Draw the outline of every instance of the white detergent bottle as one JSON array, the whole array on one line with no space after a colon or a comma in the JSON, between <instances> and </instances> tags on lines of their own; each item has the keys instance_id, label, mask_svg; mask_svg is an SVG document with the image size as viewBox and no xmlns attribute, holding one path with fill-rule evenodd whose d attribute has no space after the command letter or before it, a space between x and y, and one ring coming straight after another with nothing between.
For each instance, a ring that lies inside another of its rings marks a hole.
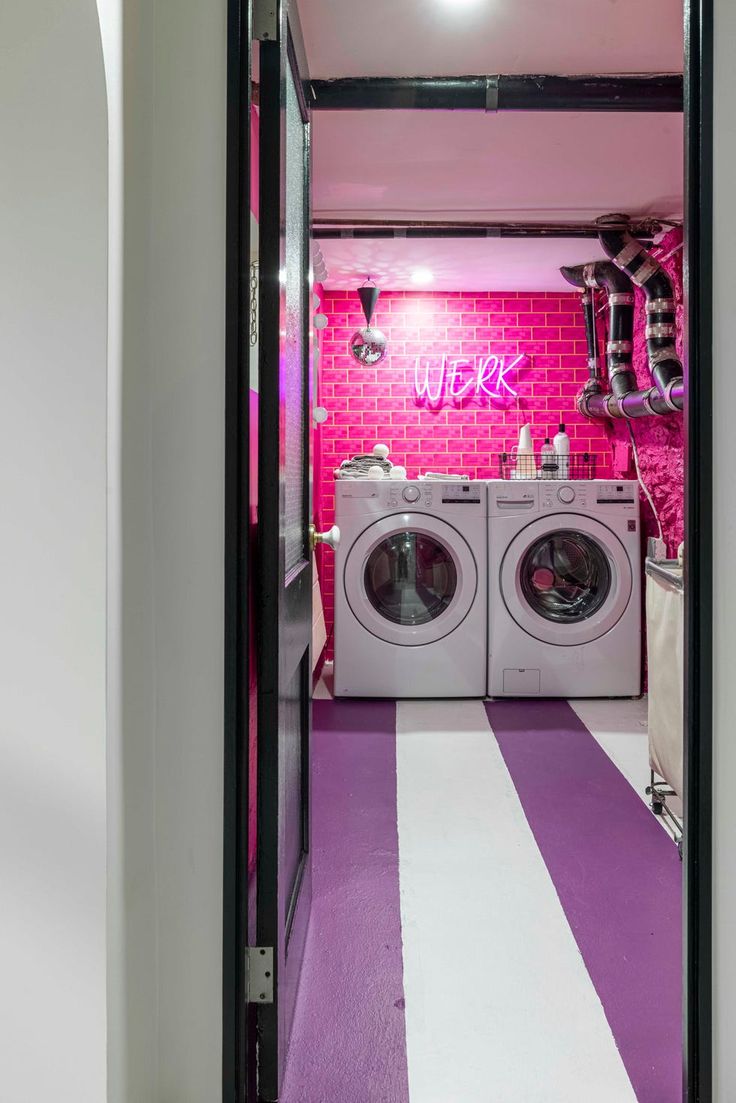
<instances>
[{"instance_id":1,"label":"white detergent bottle","mask_svg":"<svg viewBox=\"0 0 736 1103\"><path fill-rule=\"evenodd\" d=\"M520 429L518 444L513 447L511 451L516 462L516 466L511 478L522 479L533 479L537 477L537 473L531 436L531 424L526 422Z\"/></svg>"},{"instance_id":2,"label":"white detergent bottle","mask_svg":"<svg viewBox=\"0 0 736 1103\"><path fill-rule=\"evenodd\" d=\"M560 423L558 432L555 436L553 441L554 451L558 459L558 469L556 477L560 479L568 479L570 476L570 439L566 432L564 423Z\"/></svg>"},{"instance_id":3,"label":"white detergent bottle","mask_svg":"<svg viewBox=\"0 0 736 1103\"><path fill-rule=\"evenodd\" d=\"M551 443L549 437L546 437L540 451L541 478L546 479L555 479L557 476L559 464L555 449Z\"/></svg>"}]
</instances>

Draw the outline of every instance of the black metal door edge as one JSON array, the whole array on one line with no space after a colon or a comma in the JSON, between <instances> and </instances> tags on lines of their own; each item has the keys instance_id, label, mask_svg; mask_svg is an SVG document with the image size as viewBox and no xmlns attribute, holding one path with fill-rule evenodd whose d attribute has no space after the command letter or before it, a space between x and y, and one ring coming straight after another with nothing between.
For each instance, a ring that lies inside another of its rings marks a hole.
<instances>
[{"instance_id":1,"label":"black metal door edge","mask_svg":"<svg viewBox=\"0 0 736 1103\"><path fill-rule=\"evenodd\" d=\"M686 595L685 618L685 775L684 928L684 1092L685 1103L711 1103L712 1097L712 547L712 343L713 138L713 0L685 0L686 247L685 252L686 350L689 380L686 415Z\"/></svg>"},{"instance_id":2,"label":"black metal door edge","mask_svg":"<svg viewBox=\"0 0 736 1103\"><path fill-rule=\"evenodd\" d=\"M226 320L225 470L224 655L224 818L223 822L222 1103L242 1103L253 1098L249 1048L251 1033L246 995L245 961L248 927L248 847L249 627L249 327L251 0L228 0L227 81L226 251Z\"/></svg>"}]
</instances>

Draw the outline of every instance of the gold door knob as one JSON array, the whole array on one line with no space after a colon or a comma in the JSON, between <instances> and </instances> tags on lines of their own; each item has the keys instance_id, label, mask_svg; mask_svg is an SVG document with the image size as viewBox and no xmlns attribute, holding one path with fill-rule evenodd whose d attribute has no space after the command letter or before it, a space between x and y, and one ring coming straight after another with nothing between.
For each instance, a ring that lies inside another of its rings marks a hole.
<instances>
[{"instance_id":1,"label":"gold door knob","mask_svg":"<svg viewBox=\"0 0 736 1103\"><path fill-rule=\"evenodd\" d=\"M313 551L318 544L326 544L334 550L338 547L340 540L340 531L337 525L333 525L329 530L323 533L318 533L315 526L313 524L309 526L309 536L310 550Z\"/></svg>"}]
</instances>

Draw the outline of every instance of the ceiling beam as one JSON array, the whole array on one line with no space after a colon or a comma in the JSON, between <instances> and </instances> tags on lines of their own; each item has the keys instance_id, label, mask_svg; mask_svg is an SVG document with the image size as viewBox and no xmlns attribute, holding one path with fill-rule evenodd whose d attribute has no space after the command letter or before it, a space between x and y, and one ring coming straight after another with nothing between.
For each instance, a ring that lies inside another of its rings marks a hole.
<instances>
[{"instance_id":1,"label":"ceiling beam","mask_svg":"<svg viewBox=\"0 0 736 1103\"><path fill-rule=\"evenodd\" d=\"M621 76L493 75L489 76L433 77L364 77L309 81L310 103L313 110L388 110L395 109L505 111L648 112L683 112L683 79L681 74L638 74Z\"/></svg>"}]
</instances>

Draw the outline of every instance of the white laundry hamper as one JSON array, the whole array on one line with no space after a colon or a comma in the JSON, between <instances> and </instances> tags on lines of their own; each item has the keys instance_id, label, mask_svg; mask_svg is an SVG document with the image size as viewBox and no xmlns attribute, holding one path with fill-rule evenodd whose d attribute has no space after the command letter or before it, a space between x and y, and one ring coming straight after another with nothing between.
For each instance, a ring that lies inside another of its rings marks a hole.
<instances>
[{"instance_id":1,"label":"white laundry hamper","mask_svg":"<svg viewBox=\"0 0 736 1103\"><path fill-rule=\"evenodd\" d=\"M674 814L678 819L682 814L684 732L683 707L684 685L684 595L683 566L676 560L661 561L646 559L646 605L648 672L648 708L649 754L652 771L665 781L665 787L652 778L652 806L655 811Z\"/></svg>"}]
</instances>

